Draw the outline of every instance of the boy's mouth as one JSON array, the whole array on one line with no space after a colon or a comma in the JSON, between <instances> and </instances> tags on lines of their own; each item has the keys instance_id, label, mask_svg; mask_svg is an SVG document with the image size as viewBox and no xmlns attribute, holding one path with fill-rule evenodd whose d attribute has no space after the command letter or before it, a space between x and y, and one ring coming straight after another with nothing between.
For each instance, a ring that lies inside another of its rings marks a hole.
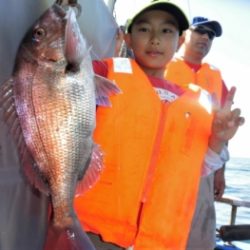
<instances>
[{"instance_id":1,"label":"boy's mouth","mask_svg":"<svg viewBox=\"0 0 250 250\"><path fill-rule=\"evenodd\" d=\"M155 57L164 54L162 52L154 50L150 50L152 51L147 51L146 54L152 57Z\"/></svg>"}]
</instances>

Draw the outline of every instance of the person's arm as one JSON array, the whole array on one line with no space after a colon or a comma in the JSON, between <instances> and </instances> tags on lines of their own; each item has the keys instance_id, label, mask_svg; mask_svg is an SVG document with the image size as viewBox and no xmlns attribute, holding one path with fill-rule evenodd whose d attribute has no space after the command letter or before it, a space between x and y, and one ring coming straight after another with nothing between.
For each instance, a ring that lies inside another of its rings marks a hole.
<instances>
[{"instance_id":1,"label":"person's arm","mask_svg":"<svg viewBox=\"0 0 250 250\"><path fill-rule=\"evenodd\" d=\"M219 173L218 177L218 185L222 187L224 185L220 182L223 182L223 180L219 178L224 176L224 174L222 175L221 171L225 172L224 171L224 167L226 162L230 159L229 154L227 147L225 145L219 154L215 152L210 148L208 146L208 149L205 156L202 169L202 176L206 176L212 173ZM215 192L219 192L218 191L217 189L220 187L216 187L215 190ZM217 184L215 185L216 186L217 186Z\"/></svg>"},{"instance_id":2,"label":"person's arm","mask_svg":"<svg viewBox=\"0 0 250 250\"><path fill-rule=\"evenodd\" d=\"M214 176L214 198L216 199L220 199L223 195L225 190L226 184L225 173L226 163L224 163L221 168L215 171ZM223 106L225 103L226 97L228 93L228 89L226 85L224 80L222 80L222 92L221 105ZM229 161L229 154L227 154L228 158ZM227 146L228 148L228 144L227 142Z\"/></svg>"},{"instance_id":3,"label":"person's arm","mask_svg":"<svg viewBox=\"0 0 250 250\"><path fill-rule=\"evenodd\" d=\"M215 200L219 199L223 196L226 185L225 176L225 165L227 164L224 164L221 168L216 171L214 175L214 196Z\"/></svg>"},{"instance_id":4,"label":"person's arm","mask_svg":"<svg viewBox=\"0 0 250 250\"><path fill-rule=\"evenodd\" d=\"M226 183L225 174L226 163L224 163L221 168L215 171L214 174L214 198L216 199L220 199L223 195L226 187ZM223 79L222 81L222 90L221 105L222 107L225 103L228 92L228 89ZM229 159L229 153L228 155L228 161ZM228 142L227 145L228 147Z\"/></svg>"}]
</instances>

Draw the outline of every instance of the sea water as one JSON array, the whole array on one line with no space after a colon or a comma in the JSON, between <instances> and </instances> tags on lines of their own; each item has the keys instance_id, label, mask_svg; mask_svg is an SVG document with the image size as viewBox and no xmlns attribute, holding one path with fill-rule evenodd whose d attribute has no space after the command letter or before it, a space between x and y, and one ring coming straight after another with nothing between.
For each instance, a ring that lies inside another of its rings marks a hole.
<instances>
[{"instance_id":1,"label":"sea water","mask_svg":"<svg viewBox=\"0 0 250 250\"><path fill-rule=\"evenodd\" d=\"M250 158L231 158L227 164L225 173L226 183L225 195L233 197L242 199L250 202ZM222 225L226 225L230 224L231 209L231 205L219 203L217 201L215 204L216 210L217 229ZM236 220L235 224L250 224L250 208L238 207L237 212ZM250 250L250 241L244 241L244 246L236 242L235 244L245 250Z\"/></svg>"}]
</instances>

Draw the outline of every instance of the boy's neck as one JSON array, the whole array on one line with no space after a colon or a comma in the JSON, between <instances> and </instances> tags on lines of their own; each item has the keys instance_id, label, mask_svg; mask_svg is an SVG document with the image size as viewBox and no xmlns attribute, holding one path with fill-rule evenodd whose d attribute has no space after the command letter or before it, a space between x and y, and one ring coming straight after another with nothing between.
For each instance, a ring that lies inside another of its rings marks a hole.
<instances>
[{"instance_id":1,"label":"boy's neck","mask_svg":"<svg viewBox=\"0 0 250 250\"><path fill-rule=\"evenodd\" d=\"M147 76L150 76L161 79L165 79L164 78L165 67L164 69L151 69L143 67L141 67L144 72Z\"/></svg>"}]
</instances>

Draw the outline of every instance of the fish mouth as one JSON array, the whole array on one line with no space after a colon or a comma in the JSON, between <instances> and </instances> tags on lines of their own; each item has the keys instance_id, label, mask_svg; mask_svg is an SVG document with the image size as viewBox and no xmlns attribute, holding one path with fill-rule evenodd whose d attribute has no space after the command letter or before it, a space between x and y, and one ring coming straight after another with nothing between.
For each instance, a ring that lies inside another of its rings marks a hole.
<instances>
[{"instance_id":1,"label":"fish mouth","mask_svg":"<svg viewBox=\"0 0 250 250\"><path fill-rule=\"evenodd\" d=\"M55 13L59 16L64 19L66 23L65 28L65 33L64 42L65 40L64 49L64 56L66 60L66 65L65 72L76 72L80 69L80 65L84 57L86 49L86 43L81 33L81 31L77 21L77 19L80 15L82 11L81 6L76 0L72 1L67 3L69 4L64 4L63 1L57 1L53 6Z\"/></svg>"},{"instance_id":2,"label":"fish mouth","mask_svg":"<svg viewBox=\"0 0 250 250\"><path fill-rule=\"evenodd\" d=\"M65 44L64 53L68 64L66 68L67 71L76 71L80 66L81 62L82 62L87 49L86 48L86 42L82 34L78 23L77 18L80 15L81 9L69 6L67 8L66 20L65 35ZM76 5L79 6L81 5Z\"/></svg>"}]
</instances>

